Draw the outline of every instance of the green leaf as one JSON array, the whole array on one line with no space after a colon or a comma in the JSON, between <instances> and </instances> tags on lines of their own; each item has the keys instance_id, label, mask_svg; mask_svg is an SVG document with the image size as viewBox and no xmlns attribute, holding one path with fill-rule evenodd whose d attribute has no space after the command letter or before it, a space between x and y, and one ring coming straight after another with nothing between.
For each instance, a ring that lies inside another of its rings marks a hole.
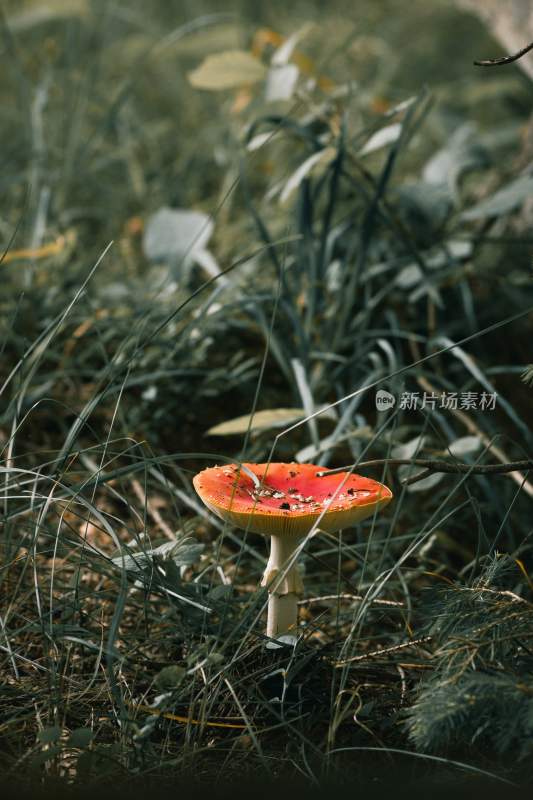
<instances>
[{"instance_id":1,"label":"green leaf","mask_svg":"<svg viewBox=\"0 0 533 800\"><path fill-rule=\"evenodd\" d=\"M196 88L215 91L240 87L245 84L254 83L264 79L267 73L265 66L249 52L238 50L230 50L208 56L198 68L187 75L192 86Z\"/></svg>"},{"instance_id":2,"label":"green leaf","mask_svg":"<svg viewBox=\"0 0 533 800\"><path fill-rule=\"evenodd\" d=\"M480 169L488 165L488 156L486 151L479 141L479 137L473 125L466 123L458 128L449 139L445 147L438 151L426 164L423 170L423 180L427 183L438 186L446 185L454 199L458 201L458 190L459 182L463 174L476 169Z\"/></svg>"},{"instance_id":3,"label":"green leaf","mask_svg":"<svg viewBox=\"0 0 533 800\"><path fill-rule=\"evenodd\" d=\"M73 747L83 749L89 745L94 737L94 734L92 730L87 728L77 728L72 731L68 740L68 744Z\"/></svg>"},{"instance_id":4,"label":"green leaf","mask_svg":"<svg viewBox=\"0 0 533 800\"><path fill-rule=\"evenodd\" d=\"M225 660L225 656L217 651L211 651L206 657L205 661L209 664L214 665L218 665L222 664Z\"/></svg>"},{"instance_id":5,"label":"green leaf","mask_svg":"<svg viewBox=\"0 0 533 800\"><path fill-rule=\"evenodd\" d=\"M334 147L327 147L309 156L304 162L302 162L299 166L292 174L287 181L280 195L279 201L282 204L286 203L293 193L300 185L304 179L310 177L312 174L316 176L322 174L338 153Z\"/></svg>"},{"instance_id":6,"label":"green leaf","mask_svg":"<svg viewBox=\"0 0 533 800\"><path fill-rule=\"evenodd\" d=\"M178 687L186 676L186 669L177 665L170 665L163 668L157 675L155 679L156 686L159 691L170 691Z\"/></svg>"},{"instance_id":7,"label":"green leaf","mask_svg":"<svg viewBox=\"0 0 533 800\"><path fill-rule=\"evenodd\" d=\"M443 473L437 473L435 472L420 480L413 484L407 485L406 489L408 492L413 493L427 491L440 483L444 476ZM402 479L408 477L412 477L416 474L418 468L406 466L401 468L400 469L398 474L401 475Z\"/></svg>"},{"instance_id":8,"label":"green leaf","mask_svg":"<svg viewBox=\"0 0 533 800\"><path fill-rule=\"evenodd\" d=\"M523 175L510 183L491 196L465 212L461 215L461 219L467 221L480 219L492 216L498 216L507 213L521 206L526 199L533 196L533 175Z\"/></svg>"},{"instance_id":9,"label":"green leaf","mask_svg":"<svg viewBox=\"0 0 533 800\"><path fill-rule=\"evenodd\" d=\"M44 744L49 744L58 741L61 735L61 728L58 726L53 726L42 729L44 730L38 731L37 738L40 742Z\"/></svg>"},{"instance_id":10,"label":"green leaf","mask_svg":"<svg viewBox=\"0 0 533 800\"><path fill-rule=\"evenodd\" d=\"M399 123L394 123L380 129L373 134L359 152L360 156L368 155L396 141L399 137L403 126Z\"/></svg>"},{"instance_id":11,"label":"green leaf","mask_svg":"<svg viewBox=\"0 0 533 800\"><path fill-rule=\"evenodd\" d=\"M38 767L54 758L59 755L63 752L61 745L55 745L50 747L46 750L43 750L35 754L31 757L30 766L33 767Z\"/></svg>"},{"instance_id":12,"label":"green leaf","mask_svg":"<svg viewBox=\"0 0 533 800\"><path fill-rule=\"evenodd\" d=\"M232 595L233 591L233 587L230 585L217 585L210 590L207 595L209 600L218 601L224 601L230 599Z\"/></svg>"},{"instance_id":13,"label":"green leaf","mask_svg":"<svg viewBox=\"0 0 533 800\"><path fill-rule=\"evenodd\" d=\"M112 558L112 563L119 568L141 573L144 569L151 569L155 559L162 562L172 562L177 566L189 566L198 561L205 547L204 545L195 541L192 537L182 534L178 534L175 542L166 542L156 548L142 551L121 554Z\"/></svg>"}]
</instances>

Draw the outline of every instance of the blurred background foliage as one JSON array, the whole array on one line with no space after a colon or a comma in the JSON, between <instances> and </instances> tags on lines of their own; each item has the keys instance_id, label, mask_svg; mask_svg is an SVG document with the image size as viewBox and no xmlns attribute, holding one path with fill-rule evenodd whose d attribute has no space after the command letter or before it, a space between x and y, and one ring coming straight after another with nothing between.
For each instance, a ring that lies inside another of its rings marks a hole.
<instances>
[{"instance_id":1,"label":"blurred background foliage","mask_svg":"<svg viewBox=\"0 0 533 800\"><path fill-rule=\"evenodd\" d=\"M138 775L169 778L176 772L206 781L262 770L268 778L286 774L307 781L374 778L382 764L415 756L407 780L438 780L492 772L511 780L529 779L524 761L531 752L531 479L526 472L503 476L434 474L408 486L400 482L413 472L380 466L367 473L390 484L397 498L389 513L339 537L319 537L308 543L303 559L308 595L301 607L304 637L292 655L267 653L262 635L265 595L257 589L267 546L210 518L193 495L190 477L219 456L254 461L295 459L334 467L375 458L445 457L473 465L531 458L531 387L521 377L531 366L532 85L518 65L482 70L471 63L502 51L480 20L446 0L315 3L80 0L6 2L1 17L0 232L5 252L0 268L0 445L2 453L1 760L12 779L83 781ZM374 390L355 393L374 382L395 394L498 393L496 409L375 410Z\"/></svg>"}]
</instances>

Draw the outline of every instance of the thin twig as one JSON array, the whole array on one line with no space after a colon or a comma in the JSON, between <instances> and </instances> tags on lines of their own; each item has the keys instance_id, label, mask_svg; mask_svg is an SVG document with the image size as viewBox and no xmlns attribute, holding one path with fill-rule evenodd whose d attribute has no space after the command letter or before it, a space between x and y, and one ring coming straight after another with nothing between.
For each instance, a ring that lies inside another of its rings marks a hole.
<instances>
[{"instance_id":1,"label":"thin twig","mask_svg":"<svg viewBox=\"0 0 533 800\"><path fill-rule=\"evenodd\" d=\"M483 586L476 586L474 587L461 587L461 591L466 591L482 593L487 592L502 597L509 598L513 602L518 602L531 605L528 600L509 590L496 590Z\"/></svg>"},{"instance_id":2,"label":"thin twig","mask_svg":"<svg viewBox=\"0 0 533 800\"><path fill-rule=\"evenodd\" d=\"M385 648L349 658L338 662L334 665L338 668L342 667L348 664L386 655L400 651L407 648L430 642L433 638L432 636L428 635L401 644Z\"/></svg>"},{"instance_id":3,"label":"thin twig","mask_svg":"<svg viewBox=\"0 0 533 800\"><path fill-rule=\"evenodd\" d=\"M346 599L361 602L365 599L362 596L348 593L343 593L339 594L335 594L312 597L298 601L298 605L306 605L324 601ZM376 598L370 601L372 604L393 607L397 607L404 608L404 603L402 602Z\"/></svg>"},{"instance_id":4,"label":"thin twig","mask_svg":"<svg viewBox=\"0 0 533 800\"><path fill-rule=\"evenodd\" d=\"M454 463L440 459L411 458L413 459L377 459L358 463L356 468L379 467L386 465L394 467L401 466L416 466L423 467L425 471L403 481L405 485L419 480L430 472L437 472L455 474L489 474L508 473L517 470L527 470L533 468L533 459L528 459L502 464L493 464L473 465L465 463L455 462ZM317 477L322 477L347 471L353 468L354 464L330 470L323 470L316 473Z\"/></svg>"},{"instance_id":5,"label":"thin twig","mask_svg":"<svg viewBox=\"0 0 533 800\"><path fill-rule=\"evenodd\" d=\"M496 66L508 64L517 61L531 50L533 49L533 42L532 42L513 55L501 57L495 59L477 60L472 63L477 66Z\"/></svg>"}]
</instances>

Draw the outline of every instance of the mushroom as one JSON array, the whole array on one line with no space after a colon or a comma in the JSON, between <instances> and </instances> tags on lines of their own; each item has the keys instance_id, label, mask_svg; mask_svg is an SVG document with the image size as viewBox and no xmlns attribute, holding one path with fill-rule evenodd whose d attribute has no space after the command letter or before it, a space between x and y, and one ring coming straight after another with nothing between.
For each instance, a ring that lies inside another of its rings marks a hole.
<instances>
[{"instance_id":1,"label":"mushroom","mask_svg":"<svg viewBox=\"0 0 533 800\"><path fill-rule=\"evenodd\" d=\"M270 555L261 583L269 592L267 635L274 639L297 632L297 598L303 594L303 584L296 566L295 552L302 541L313 528L332 533L351 526L384 507L392 499L392 491L375 480L347 472L319 475L324 468L313 464L282 463L246 464L228 464L205 469L196 475L193 480L196 491L206 506L219 517L237 527L271 537Z\"/></svg>"}]
</instances>

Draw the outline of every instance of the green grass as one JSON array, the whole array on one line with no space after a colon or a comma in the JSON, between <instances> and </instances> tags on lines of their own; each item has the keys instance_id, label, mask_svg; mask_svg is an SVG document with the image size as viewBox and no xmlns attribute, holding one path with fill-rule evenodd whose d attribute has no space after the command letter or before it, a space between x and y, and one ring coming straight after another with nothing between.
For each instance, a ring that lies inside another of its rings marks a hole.
<instances>
[{"instance_id":1,"label":"green grass","mask_svg":"<svg viewBox=\"0 0 533 800\"><path fill-rule=\"evenodd\" d=\"M175 785L175 780L217 785L287 779L311 787L387 782L400 772L407 786L459 781L529 783L532 739L531 477L523 475L446 474L407 486L410 468L387 465L389 458L443 458L473 465L532 459L531 388L521 377L531 359L530 146L525 135L532 89L516 67L476 71L471 61L495 55L495 45L477 23L447 3L385 3L335 4L336 14L312 2L297 7L272 2L259 12L254 4L124 3L56 3L62 14L39 18L40 2L4 3L1 154L3 260L0 264L0 553L0 768L5 778L21 787ZM301 636L295 649L265 649L266 592L258 588L268 549L261 537L229 528L209 514L191 488L196 471L225 460L306 460L333 468L378 459L363 472L391 486L396 497L386 512L346 532L309 538L300 557L307 592L300 605ZM237 93L193 90L186 77L210 52L249 47L259 27L291 35L308 20L316 23L297 46L311 61L291 100L267 103L260 83L236 111ZM207 247L224 275L217 277L194 261L194 241L181 256L156 263L147 256L142 240L152 214L163 206L202 211L215 225ZM433 409L375 411L378 387L394 393L498 392L495 410ZM302 407L299 422L257 430L254 411ZM280 203L286 182L306 159L325 149L323 161ZM360 153L372 134L393 123L400 125L398 138L371 155ZM231 436L208 435L214 425L248 414L251 420ZM260 133L270 134L258 150L246 147ZM309 87L308 77L330 81Z\"/></svg>"}]
</instances>

